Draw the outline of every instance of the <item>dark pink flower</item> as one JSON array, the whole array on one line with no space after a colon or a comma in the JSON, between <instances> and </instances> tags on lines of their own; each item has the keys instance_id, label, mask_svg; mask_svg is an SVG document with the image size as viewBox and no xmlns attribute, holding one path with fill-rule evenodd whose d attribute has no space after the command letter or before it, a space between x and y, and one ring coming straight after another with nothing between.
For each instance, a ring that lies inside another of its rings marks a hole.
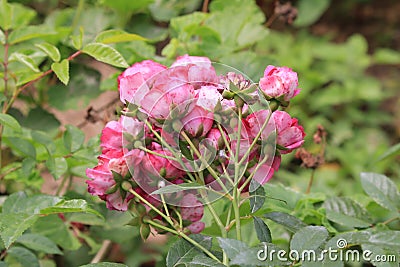
<instances>
[{"instance_id":1,"label":"dark pink flower","mask_svg":"<svg viewBox=\"0 0 400 267\"><path fill-rule=\"evenodd\" d=\"M205 223L203 222L198 221L193 223L188 226L187 225L187 229L189 229L190 230L192 234L199 234L205 227Z\"/></svg>"},{"instance_id":2,"label":"dark pink flower","mask_svg":"<svg viewBox=\"0 0 400 267\"><path fill-rule=\"evenodd\" d=\"M189 194L184 195L184 196L180 202L181 210L181 215L183 220L187 220L193 222L195 222L200 221L203 216L204 210L204 208L202 204L197 198L194 194L189 193Z\"/></svg>"},{"instance_id":3,"label":"dark pink flower","mask_svg":"<svg viewBox=\"0 0 400 267\"><path fill-rule=\"evenodd\" d=\"M145 82L154 75L166 69L166 67L158 63L151 60L145 60L134 64L123 72L118 78L118 86L120 94L120 99L124 104L126 101L131 102L138 88Z\"/></svg>"},{"instance_id":4,"label":"dark pink flower","mask_svg":"<svg viewBox=\"0 0 400 267\"><path fill-rule=\"evenodd\" d=\"M281 154L286 154L301 146L304 142L305 133L303 127L298 124L298 120L295 118L291 118L289 114L283 111L275 111L270 118L274 120L277 133L277 144L287 150L281 150Z\"/></svg>"},{"instance_id":5,"label":"dark pink flower","mask_svg":"<svg viewBox=\"0 0 400 267\"><path fill-rule=\"evenodd\" d=\"M119 172L120 170L125 176L128 172L128 167L122 150L118 152L116 151L111 150L99 156L99 165L91 169L89 167L86 171L86 174L90 179L85 182L88 184L88 192L99 197L107 202L107 207L110 209L114 209L123 211L127 210L129 200L133 197L130 193L124 194L124 198L121 193L120 189L116 189L113 193L107 193L108 190L115 186L116 186L116 182L111 171Z\"/></svg>"},{"instance_id":6,"label":"dark pink flower","mask_svg":"<svg viewBox=\"0 0 400 267\"><path fill-rule=\"evenodd\" d=\"M277 67L270 65L265 69L264 76L260 80L259 85L262 91L268 96L273 98L277 98L283 96L284 101L288 101L298 94L300 91L300 89L296 87L298 86L298 80L297 73L286 67Z\"/></svg>"}]
</instances>

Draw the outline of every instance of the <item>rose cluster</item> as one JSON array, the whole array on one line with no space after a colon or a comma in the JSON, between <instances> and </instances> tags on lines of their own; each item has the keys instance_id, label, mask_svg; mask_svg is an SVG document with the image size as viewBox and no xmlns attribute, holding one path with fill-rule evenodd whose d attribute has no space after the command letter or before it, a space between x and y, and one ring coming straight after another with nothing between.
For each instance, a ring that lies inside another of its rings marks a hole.
<instances>
[{"instance_id":1,"label":"rose cluster","mask_svg":"<svg viewBox=\"0 0 400 267\"><path fill-rule=\"evenodd\" d=\"M225 191L234 186L244 191L248 190L249 182L253 180L262 185L267 182L279 168L281 156L303 145L305 133L297 120L284 111L278 109L279 106L286 107L291 99L299 93L297 75L290 68L269 66L257 85L242 75L232 72L218 75L209 58L184 55L178 58L169 68L153 61L147 60L136 63L122 73L118 78L120 98L125 105L119 120L109 122L102 131L101 140L102 153L97 166L87 170L88 191L106 201L108 209L124 210L143 210L138 215L167 224L159 214L152 214L148 203L168 214L177 225L194 233L199 233L204 227L204 223L200 221L203 215L203 197L194 190L184 190L166 191L162 194L154 192L166 186L196 183L215 191ZM277 105L268 109L268 101L274 101ZM135 195L139 195L143 199L138 199Z\"/></svg>"}]
</instances>

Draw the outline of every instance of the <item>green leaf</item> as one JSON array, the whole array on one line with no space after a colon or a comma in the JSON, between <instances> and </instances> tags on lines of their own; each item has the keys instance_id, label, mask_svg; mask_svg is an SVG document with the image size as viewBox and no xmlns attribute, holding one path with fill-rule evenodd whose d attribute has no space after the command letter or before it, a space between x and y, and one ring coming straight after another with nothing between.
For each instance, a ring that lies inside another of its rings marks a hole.
<instances>
[{"instance_id":1,"label":"green leaf","mask_svg":"<svg viewBox=\"0 0 400 267\"><path fill-rule=\"evenodd\" d=\"M56 135L58 133L58 129L60 125L60 123L54 115L55 114L51 113L39 106L31 109L30 110L27 116L25 117L18 118L22 126L30 129L35 130L43 131L44 128L46 132L46 133L52 136Z\"/></svg>"},{"instance_id":2,"label":"green leaf","mask_svg":"<svg viewBox=\"0 0 400 267\"><path fill-rule=\"evenodd\" d=\"M331 248L332 249L336 249L345 247L349 246L360 245L364 243L368 243L368 241L371 235L371 232L367 231L354 231L350 232L346 232L338 234L327 241L325 248L327 249Z\"/></svg>"},{"instance_id":3,"label":"green leaf","mask_svg":"<svg viewBox=\"0 0 400 267\"><path fill-rule=\"evenodd\" d=\"M64 132L63 139L64 145L67 150L71 152L74 152L78 150L82 147L85 137L84 133L78 128L72 125L66 125L66 131Z\"/></svg>"},{"instance_id":4,"label":"green leaf","mask_svg":"<svg viewBox=\"0 0 400 267\"><path fill-rule=\"evenodd\" d=\"M101 90L100 92L99 87L101 77L100 73L92 69L86 67L82 64L74 64L73 66L71 65L70 75L70 79L68 87L60 83L50 87L49 92L48 90L49 103L51 106L59 110L80 109L85 109L89 103L91 101L101 94Z\"/></svg>"},{"instance_id":5,"label":"green leaf","mask_svg":"<svg viewBox=\"0 0 400 267\"><path fill-rule=\"evenodd\" d=\"M316 251L324 243L327 238L329 234L326 228L321 226L306 226L295 233L291 240L290 245L290 249L298 251L301 256L303 251L307 250L311 250Z\"/></svg>"},{"instance_id":6,"label":"green leaf","mask_svg":"<svg viewBox=\"0 0 400 267\"><path fill-rule=\"evenodd\" d=\"M10 61L18 61L25 65L33 71L36 72L40 72L40 71L36 65L36 64L32 58L31 57L21 53L15 52L10 56Z\"/></svg>"},{"instance_id":7,"label":"green leaf","mask_svg":"<svg viewBox=\"0 0 400 267\"><path fill-rule=\"evenodd\" d=\"M2 1L2 3L0 6L0 27L6 30L18 28L28 25L31 20L36 16L36 12L30 8L21 4L17 3L12 3L8 4L7 1Z\"/></svg>"},{"instance_id":8,"label":"green leaf","mask_svg":"<svg viewBox=\"0 0 400 267\"><path fill-rule=\"evenodd\" d=\"M392 248L398 251L400 250L400 231L397 231L388 230L384 231L378 232L370 236L368 243L380 246L384 248Z\"/></svg>"},{"instance_id":9,"label":"green leaf","mask_svg":"<svg viewBox=\"0 0 400 267\"><path fill-rule=\"evenodd\" d=\"M397 51L391 49L385 48L379 48L375 50L373 57L373 58L376 64L399 64L400 62L400 53Z\"/></svg>"},{"instance_id":10,"label":"green leaf","mask_svg":"<svg viewBox=\"0 0 400 267\"><path fill-rule=\"evenodd\" d=\"M400 153L400 143L399 143L395 145L390 148L377 159L377 161L380 161L392 156L397 155L399 155Z\"/></svg>"},{"instance_id":11,"label":"green leaf","mask_svg":"<svg viewBox=\"0 0 400 267\"><path fill-rule=\"evenodd\" d=\"M324 206L326 210L326 215L328 219L332 221L345 226L354 227L368 227L372 224L370 216L366 210L357 203L350 198L342 197L331 197L324 202Z\"/></svg>"},{"instance_id":12,"label":"green leaf","mask_svg":"<svg viewBox=\"0 0 400 267\"><path fill-rule=\"evenodd\" d=\"M297 18L294 22L294 26L301 27L310 25L317 21L320 17L327 9L329 6L331 1L329 0L299 0L298 3L298 14Z\"/></svg>"},{"instance_id":13,"label":"green leaf","mask_svg":"<svg viewBox=\"0 0 400 267\"><path fill-rule=\"evenodd\" d=\"M169 186L162 187L157 190L156 190L151 193L152 195L159 194L174 193L183 191L187 190L206 189L208 189L203 185L201 185L197 183L186 183L182 184L178 184L180 185L175 184L167 185Z\"/></svg>"},{"instance_id":14,"label":"green leaf","mask_svg":"<svg viewBox=\"0 0 400 267\"><path fill-rule=\"evenodd\" d=\"M19 132L23 131L22 130L20 125L17 120L13 117L7 114L0 114L0 122L1 124L11 128L16 131Z\"/></svg>"},{"instance_id":15,"label":"green leaf","mask_svg":"<svg viewBox=\"0 0 400 267\"><path fill-rule=\"evenodd\" d=\"M38 214L39 214L41 209L53 206L60 202L62 199L58 197L47 195L36 195L28 197L24 192L18 192L9 196L4 203L2 210L3 214L14 213Z\"/></svg>"},{"instance_id":16,"label":"green leaf","mask_svg":"<svg viewBox=\"0 0 400 267\"><path fill-rule=\"evenodd\" d=\"M27 249L22 247L11 247L7 252L8 255L13 257L16 261L20 263L22 267L40 267L40 265L38 259L34 253Z\"/></svg>"},{"instance_id":17,"label":"green leaf","mask_svg":"<svg viewBox=\"0 0 400 267\"><path fill-rule=\"evenodd\" d=\"M14 44L28 40L36 38L43 37L56 34L52 29L44 25L36 25L34 26L28 26L17 29L16 29L10 33L9 38L9 43L13 45Z\"/></svg>"},{"instance_id":18,"label":"green leaf","mask_svg":"<svg viewBox=\"0 0 400 267\"><path fill-rule=\"evenodd\" d=\"M380 174L372 173L361 173L361 183L363 188L366 193L380 205L385 208L397 212L400 205L400 194L395 183L385 176Z\"/></svg>"},{"instance_id":19,"label":"green leaf","mask_svg":"<svg viewBox=\"0 0 400 267\"><path fill-rule=\"evenodd\" d=\"M264 214L264 217L284 226L285 227L290 231L294 233L298 231L300 229L307 226L306 224L297 218L292 215L286 213L280 212L272 212L270 213Z\"/></svg>"},{"instance_id":20,"label":"green leaf","mask_svg":"<svg viewBox=\"0 0 400 267\"><path fill-rule=\"evenodd\" d=\"M24 176L29 177L29 176L33 171L33 170L36 166L36 160L35 160L31 158L25 158L22 162L22 167L21 169Z\"/></svg>"},{"instance_id":21,"label":"green leaf","mask_svg":"<svg viewBox=\"0 0 400 267\"><path fill-rule=\"evenodd\" d=\"M18 153L35 159L36 157L36 151L33 145L28 141L24 139L16 137L5 137L4 140L10 148Z\"/></svg>"},{"instance_id":22,"label":"green leaf","mask_svg":"<svg viewBox=\"0 0 400 267\"><path fill-rule=\"evenodd\" d=\"M173 267L182 265L186 266L190 266L190 262L192 261L194 257L202 253L198 248L194 246L184 239L180 239L172 245L169 251L166 259L166 263L167 267ZM191 235L190 237L197 241L201 245L207 249L211 249L211 237L204 236L200 235Z\"/></svg>"},{"instance_id":23,"label":"green leaf","mask_svg":"<svg viewBox=\"0 0 400 267\"><path fill-rule=\"evenodd\" d=\"M102 263L93 263L79 266L82 267L128 267L127 265L118 263L104 262L100 262Z\"/></svg>"},{"instance_id":24,"label":"green leaf","mask_svg":"<svg viewBox=\"0 0 400 267\"><path fill-rule=\"evenodd\" d=\"M229 259L231 259L230 263L233 265L244 266L279 266L288 265L290 262L283 262L276 258L270 259L269 256L268 251L274 250L279 252L281 249L273 244L269 243L263 243L259 246L251 248L247 246L247 244L243 242L238 240L225 238L217 237L219 244L224 251L227 255ZM259 259L258 256L263 257L263 253L267 257Z\"/></svg>"},{"instance_id":25,"label":"green leaf","mask_svg":"<svg viewBox=\"0 0 400 267\"><path fill-rule=\"evenodd\" d=\"M5 36L4 32L0 29L0 43L4 45L5 43Z\"/></svg>"},{"instance_id":26,"label":"green leaf","mask_svg":"<svg viewBox=\"0 0 400 267\"><path fill-rule=\"evenodd\" d=\"M80 50L82 47L84 32L84 30L82 26L79 29L79 35L75 35L71 36L70 37L72 44L72 45L75 49Z\"/></svg>"},{"instance_id":27,"label":"green leaf","mask_svg":"<svg viewBox=\"0 0 400 267\"><path fill-rule=\"evenodd\" d=\"M222 267L226 266L209 257L203 254L199 254L195 256L189 264L188 266L193 267Z\"/></svg>"},{"instance_id":28,"label":"green leaf","mask_svg":"<svg viewBox=\"0 0 400 267\"><path fill-rule=\"evenodd\" d=\"M52 138L47 133L40 131L32 130L31 132L31 136L34 141L44 146L48 152L49 156L50 155L55 152L56 148L55 144Z\"/></svg>"},{"instance_id":29,"label":"green leaf","mask_svg":"<svg viewBox=\"0 0 400 267\"><path fill-rule=\"evenodd\" d=\"M125 60L119 52L110 46L100 43L91 43L82 48L82 52L87 54L93 57L97 60L117 67L123 67L125 68L130 67L129 66Z\"/></svg>"},{"instance_id":30,"label":"green leaf","mask_svg":"<svg viewBox=\"0 0 400 267\"><path fill-rule=\"evenodd\" d=\"M46 236L48 238L56 243L64 249L71 250L77 250L81 245L77 237L69 230L67 225L59 218L57 214L47 215L49 216L40 217L37 221L31 228L31 232Z\"/></svg>"},{"instance_id":31,"label":"green leaf","mask_svg":"<svg viewBox=\"0 0 400 267\"><path fill-rule=\"evenodd\" d=\"M254 191L250 192L250 202L251 212L253 213L260 209L263 205L265 201L265 191L263 187L261 186L260 186Z\"/></svg>"},{"instance_id":32,"label":"green leaf","mask_svg":"<svg viewBox=\"0 0 400 267\"><path fill-rule=\"evenodd\" d=\"M62 252L53 241L42 235L36 234L24 234L16 240L16 242L21 244L30 249L48 254L57 254L62 255L63 253Z\"/></svg>"},{"instance_id":33,"label":"green leaf","mask_svg":"<svg viewBox=\"0 0 400 267\"><path fill-rule=\"evenodd\" d=\"M0 235L7 250L13 242L14 243L22 234L26 230L34 224L39 217L38 215L34 215L22 213L11 213L7 214L1 214L0 219Z\"/></svg>"},{"instance_id":34,"label":"green leaf","mask_svg":"<svg viewBox=\"0 0 400 267\"><path fill-rule=\"evenodd\" d=\"M236 256L242 251L248 250L249 248L246 243L243 242L238 240L232 239L227 238L217 237L219 245L224 251L230 259L232 259Z\"/></svg>"},{"instance_id":35,"label":"green leaf","mask_svg":"<svg viewBox=\"0 0 400 267\"><path fill-rule=\"evenodd\" d=\"M372 254L368 255L367 256L372 260L369 262L373 263L374 266L379 267L398 267L400 263L400 257L398 251L389 249L379 246L367 244L362 244L361 248L364 252L368 251ZM383 256L386 256L387 261L374 261L374 259L382 259Z\"/></svg>"},{"instance_id":36,"label":"green leaf","mask_svg":"<svg viewBox=\"0 0 400 267\"><path fill-rule=\"evenodd\" d=\"M142 9L144 9L150 4L154 2L154 0L138 0L134 1L118 0L105 0L101 1L101 4L112 8L124 13L139 11Z\"/></svg>"},{"instance_id":37,"label":"green leaf","mask_svg":"<svg viewBox=\"0 0 400 267\"><path fill-rule=\"evenodd\" d=\"M272 241L271 233L270 230L266 224L262 219L257 217L253 217L254 221L254 224L257 236L260 242L262 242L271 243Z\"/></svg>"},{"instance_id":38,"label":"green leaf","mask_svg":"<svg viewBox=\"0 0 400 267\"><path fill-rule=\"evenodd\" d=\"M95 210L92 209L88 207L88 205L86 201L82 199L73 199L71 200L61 200L60 202L53 206L45 208L40 210L40 214L48 215L51 214L58 213L79 212L86 212L94 214L100 216L98 217L102 217L102 215Z\"/></svg>"},{"instance_id":39,"label":"green leaf","mask_svg":"<svg viewBox=\"0 0 400 267\"><path fill-rule=\"evenodd\" d=\"M60 81L66 85L68 84L69 80L69 60L65 59L58 63L59 62L52 63L51 68L57 76Z\"/></svg>"},{"instance_id":40,"label":"green leaf","mask_svg":"<svg viewBox=\"0 0 400 267\"><path fill-rule=\"evenodd\" d=\"M37 47L47 54L53 61L58 62L60 61L61 57L60 53L58 49L58 48L53 45L49 43L43 42L45 43L35 44L36 48Z\"/></svg>"},{"instance_id":41,"label":"green leaf","mask_svg":"<svg viewBox=\"0 0 400 267\"><path fill-rule=\"evenodd\" d=\"M56 179L60 178L63 174L67 172L68 168L68 165L66 159L63 157L55 157L49 156L48 160L46 162L46 166L49 170L53 177Z\"/></svg>"},{"instance_id":42,"label":"green leaf","mask_svg":"<svg viewBox=\"0 0 400 267\"><path fill-rule=\"evenodd\" d=\"M116 43L124 42L137 41L145 41L146 39L140 35L128 33L124 31L120 30L118 30L112 29L114 30L109 30L101 32L97 36L95 40L96 42L105 44Z\"/></svg>"},{"instance_id":43,"label":"green leaf","mask_svg":"<svg viewBox=\"0 0 400 267\"><path fill-rule=\"evenodd\" d=\"M9 4L8 4L6 0L2 0L1 4L0 13L0 27L5 30L9 30L12 26L13 10L12 6Z\"/></svg>"}]
</instances>

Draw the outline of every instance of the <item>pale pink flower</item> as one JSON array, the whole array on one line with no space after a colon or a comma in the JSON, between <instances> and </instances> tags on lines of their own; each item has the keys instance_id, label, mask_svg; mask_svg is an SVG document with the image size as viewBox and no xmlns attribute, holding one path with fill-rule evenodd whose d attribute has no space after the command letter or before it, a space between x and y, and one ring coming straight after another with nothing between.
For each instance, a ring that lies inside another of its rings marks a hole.
<instances>
[{"instance_id":1,"label":"pale pink flower","mask_svg":"<svg viewBox=\"0 0 400 267\"><path fill-rule=\"evenodd\" d=\"M154 75L166 69L166 67L158 63L151 60L145 60L134 64L123 72L118 78L118 86L120 94L120 99L124 104L126 101L131 102L138 88Z\"/></svg>"}]
</instances>

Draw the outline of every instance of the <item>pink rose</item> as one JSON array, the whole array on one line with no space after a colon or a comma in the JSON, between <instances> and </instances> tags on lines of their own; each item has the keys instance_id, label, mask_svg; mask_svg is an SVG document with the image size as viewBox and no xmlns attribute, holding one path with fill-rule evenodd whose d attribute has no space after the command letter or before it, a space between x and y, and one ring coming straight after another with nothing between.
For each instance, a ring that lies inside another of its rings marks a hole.
<instances>
[{"instance_id":1,"label":"pink rose","mask_svg":"<svg viewBox=\"0 0 400 267\"><path fill-rule=\"evenodd\" d=\"M270 117L270 111L268 110L259 110L249 115L244 121L250 137L255 138L262 128L263 124L267 121L268 121L266 126L265 126L261 135L261 138L265 140L266 139L274 132L275 128L275 127L271 118Z\"/></svg>"},{"instance_id":2,"label":"pink rose","mask_svg":"<svg viewBox=\"0 0 400 267\"><path fill-rule=\"evenodd\" d=\"M277 67L270 65L265 69L264 76L260 80L259 85L261 89L264 93L270 97L275 98L283 97L284 101L288 101L298 94L300 91L300 89L296 87L298 86L298 80L297 73L292 71L292 69L285 67Z\"/></svg>"},{"instance_id":3,"label":"pink rose","mask_svg":"<svg viewBox=\"0 0 400 267\"><path fill-rule=\"evenodd\" d=\"M86 171L86 174L90 179L85 182L88 184L88 192L93 195L96 195L107 202L107 208L112 209L124 211L128 210L127 209L129 200L133 197L130 193L126 193L123 198L121 193L118 188L116 191L109 194L107 192L109 189L116 185L116 182L111 171L115 171L123 175L128 173L128 167L125 160L122 150L118 152L111 150L106 153L99 156L99 165L91 169L89 167Z\"/></svg>"},{"instance_id":4,"label":"pink rose","mask_svg":"<svg viewBox=\"0 0 400 267\"><path fill-rule=\"evenodd\" d=\"M199 88L201 89L196 90L197 105L202 107L210 111L214 111L215 108L218 102L222 101L222 96L219 92L217 87L213 86L203 86Z\"/></svg>"},{"instance_id":5,"label":"pink rose","mask_svg":"<svg viewBox=\"0 0 400 267\"><path fill-rule=\"evenodd\" d=\"M195 106L191 112L181 119L181 121L183 125L183 129L189 133L192 137L200 136L204 136L209 132L212 127L213 123L213 113L199 106Z\"/></svg>"},{"instance_id":6,"label":"pink rose","mask_svg":"<svg viewBox=\"0 0 400 267\"><path fill-rule=\"evenodd\" d=\"M145 93L140 101L141 108L154 119L159 120L164 120L170 117L172 113L180 114L189 112L194 105L195 95L195 91L193 86L187 82L187 74L188 68L184 66L177 66L177 67L165 70L164 72L156 76L151 88Z\"/></svg>"},{"instance_id":7,"label":"pink rose","mask_svg":"<svg viewBox=\"0 0 400 267\"><path fill-rule=\"evenodd\" d=\"M196 196L190 193L184 196L180 202L181 210L181 215L183 220L187 220L193 222L195 222L200 221L203 216L204 210L202 203L198 200Z\"/></svg>"},{"instance_id":8,"label":"pink rose","mask_svg":"<svg viewBox=\"0 0 400 267\"><path fill-rule=\"evenodd\" d=\"M287 150L281 150L281 154L286 154L301 146L304 142L305 133L303 127L298 124L298 120L295 118L291 118L289 114L283 111L275 111L270 118L274 120L277 133L277 144L280 146L285 148Z\"/></svg>"},{"instance_id":9,"label":"pink rose","mask_svg":"<svg viewBox=\"0 0 400 267\"><path fill-rule=\"evenodd\" d=\"M218 78L216 74L215 70L209 58L205 57L194 56L190 56L186 55L178 57L175 62L171 65L171 69L178 66L188 66L188 71L187 82L191 83L196 89L197 89L204 85L212 85L218 83Z\"/></svg>"},{"instance_id":10,"label":"pink rose","mask_svg":"<svg viewBox=\"0 0 400 267\"><path fill-rule=\"evenodd\" d=\"M124 146L124 141L123 134L126 133L133 136L133 137L137 137L144 129L144 123L130 117L122 116L118 121L112 121L108 122L103 130L100 138L101 146L104 150L108 150L112 149L117 150L121 150Z\"/></svg>"},{"instance_id":11,"label":"pink rose","mask_svg":"<svg viewBox=\"0 0 400 267\"><path fill-rule=\"evenodd\" d=\"M281 157L280 155L276 155L273 160L272 165L271 163L267 161L261 166L259 168L256 172L253 177L259 184L263 185L270 180L275 172L278 171L281 163ZM249 169L247 170L250 172L254 171L257 165L256 165Z\"/></svg>"},{"instance_id":12,"label":"pink rose","mask_svg":"<svg viewBox=\"0 0 400 267\"><path fill-rule=\"evenodd\" d=\"M166 69L166 67L158 63L151 60L145 60L134 64L123 72L118 78L118 86L120 94L120 99L124 104L127 101L131 102L138 88L145 82L154 75Z\"/></svg>"},{"instance_id":13,"label":"pink rose","mask_svg":"<svg viewBox=\"0 0 400 267\"><path fill-rule=\"evenodd\" d=\"M198 221L193 223L188 226L187 225L187 229L189 229L190 230L192 234L199 234L205 227L205 223L203 222Z\"/></svg>"}]
</instances>

